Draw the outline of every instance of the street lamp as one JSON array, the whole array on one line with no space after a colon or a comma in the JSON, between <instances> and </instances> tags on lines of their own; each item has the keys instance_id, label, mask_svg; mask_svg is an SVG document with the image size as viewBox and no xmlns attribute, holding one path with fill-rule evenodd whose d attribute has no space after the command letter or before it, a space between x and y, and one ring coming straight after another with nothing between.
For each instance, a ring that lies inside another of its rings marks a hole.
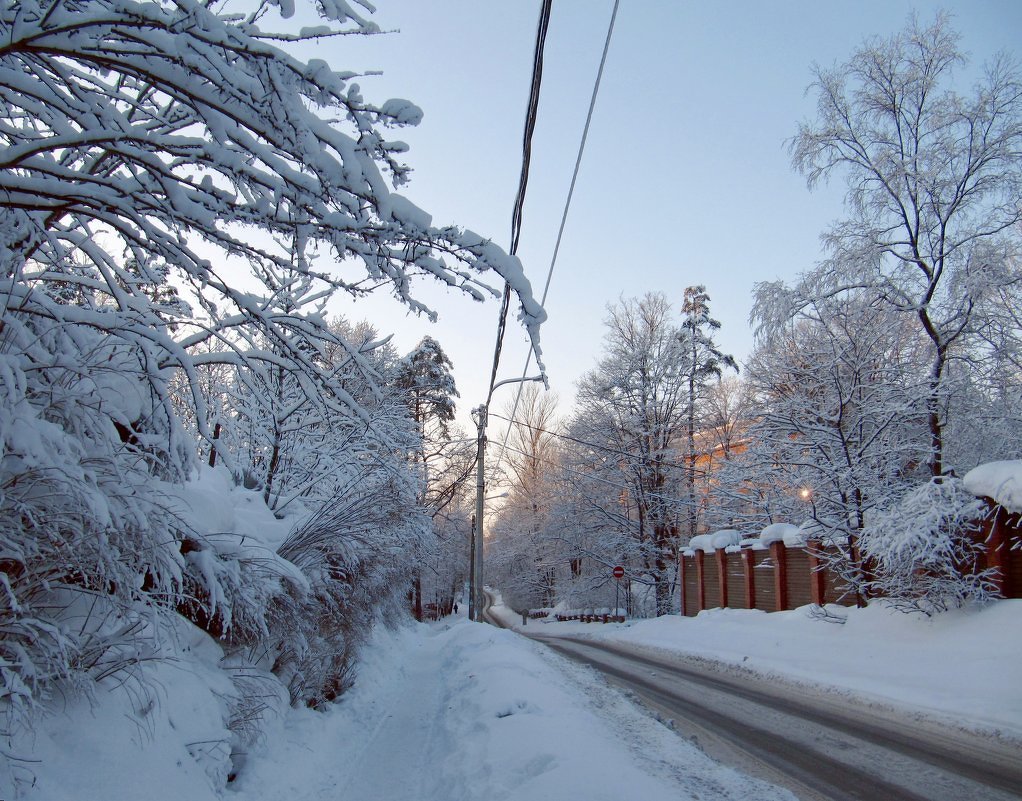
<instances>
[{"instance_id":1,"label":"street lamp","mask_svg":"<svg viewBox=\"0 0 1022 801\"><path fill-rule=\"evenodd\" d=\"M488 403L496 389L507 384L547 380L544 375L524 378L507 379L496 383L490 390L487 402L472 410L471 415L477 426L477 486L475 522L473 544L470 565L470 585L469 616L471 620L479 621L482 607L483 564L485 480L484 471L486 436L486 428L488 416Z\"/></svg>"}]
</instances>

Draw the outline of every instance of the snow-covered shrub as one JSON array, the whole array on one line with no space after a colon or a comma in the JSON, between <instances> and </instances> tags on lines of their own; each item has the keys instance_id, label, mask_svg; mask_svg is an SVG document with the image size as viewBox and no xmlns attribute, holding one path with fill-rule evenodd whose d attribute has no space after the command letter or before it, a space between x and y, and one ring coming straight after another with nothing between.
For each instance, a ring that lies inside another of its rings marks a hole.
<instances>
[{"instance_id":1,"label":"snow-covered shrub","mask_svg":"<svg viewBox=\"0 0 1022 801\"><path fill-rule=\"evenodd\" d=\"M288 706L289 699L286 689L272 672L259 669L243 662L236 663L228 657L222 664L237 691L228 700L227 727L232 736L230 761L233 775L243 770L248 754L264 741L271 720L281 720Z\"/></svg>"},{"instance_id":2,"label":"snow-covered shrub","mask_svg":"<svg viewBox=\"0 0 1022 801\"><path fill-rule=\"evenodd\" d=\"M180 613L229 648L259 646L272 637L273 611L280 604L289 605L293 597L303 597L309 588L309 582L300 570L268 549L257 537L227 531L213 534L190 533L181 543L181 550L185 561L181 597L176 607Z\"/></svg>"},{"instance_id":3,"label":"snow-covered shrub","mask_svg":"<svg viewBox=\"0 0 1022 801\"><path fill-rule=\"evenodd\" d=\"M156 621L153 608L172 605L179 592L184 566L178 548L178 521L168 511L158 477L179 477L187 458L175 422L164 403L163 374L149 363L147 350L128 348L123 341L93 329L60 324L33 313L35 300L25 298L16 314L10 309L4 319L0 360L0 665L9 702L4 711L18 720L27 707L42 698L53 681L109 675L115 665L129 663L123 640L132 632L149 631ZM69 593L102 598L104 625L85 625L69 620Z\"/></svg>"},{"instance_id":4,"label":"snow-covered shrub","mask_svg":"<svg viewBox=\"0 0 1022 801\"><path fill-rule=\"evenodd\" d=\"M859 544L868 575L863 581L868 594L882 597L896 608L930 614L992 597L991 571L980 569L979 560L984 547L971 533L985 512L984 504L965 489L960 479L945 476L937 478L905 494L898 502L877 514L862 531Z\"/></svg>"},{"instance_id":5,"label":"snow-covered shrub","mask_svg":"<svg viewBox=\"0 0 1022 801\"><path fill-rule=\"evenodd\" d=\"M371 466L356 474L281 544L277 554L299 567L308 578L311 588L306 597L297 600L301 613L297 618L285 619L279 633L274 671L288 685L292 701L314 706L338 697L352 681L356 654L376 619L381 602L403 595L410 586L411 557L430 522L425 513L414 506L418 485L392 466Z\"/></svg>"},{"instance_id":6,"label":"snow-covered shrub","mask_svg":"<svg viewBox=\"0 0 1022 801\"><path fill-rule=\"evenodd\" d=\"M301 61L273 45L324 36L322 26L272 33L262 26L293 16L295 3L254 4L248 12L187 0L61 2L0 0L0 197L0 710L12 726L58 682L90 684L168 653L155 648L162 624L180 612L261 669L274 664L297 701L330 698L348 679L353 649L371 619L371 609L402 594L422 521L414 510L419 488L404 457L412 447L400 404L388 403L368 345L352 347L327 331L323 312L331 295L389 283L409 309L432 314L409 290L415 276L431 277L476 299L497 294L479 274L500 274L522 302L521 318L538 346L538 327L544 316L518 261L481 237L455 227L433 228L428 215L392 192L410 173L386 129L416 124L421 112L406 100L369 104L347 74ZM279 519L319 504L343 509L362 503L366 514L310 537L299 534L287 548L302 570L250 547L243 533L188 515L179 488L194 475L195 453L219 457L240 481L247 472ZM376 32L379 28L344 3L309 3L335 34ZM242 381L247 408L230 408L229 379ZM234 706L237 732L258 715L257 707ZM251 265L247 279L222 273L230 263ZM233 419L248 425L222 432ZM224 760L211 757L218 777Z\"/></svg>"}]
</instances>

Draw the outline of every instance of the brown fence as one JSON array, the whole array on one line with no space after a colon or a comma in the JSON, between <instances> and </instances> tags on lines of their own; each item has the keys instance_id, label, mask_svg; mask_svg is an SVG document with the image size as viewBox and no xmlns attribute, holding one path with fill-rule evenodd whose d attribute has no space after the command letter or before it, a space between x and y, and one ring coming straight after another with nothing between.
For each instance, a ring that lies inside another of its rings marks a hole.
<instances>
[{"instance_id":1,"label":"brown fence","mask_svg":"<svg viewBox=\"0 0 1022 801\"><path fill-rule=\"evenodd\" d=\"M682 610L685 615L693 616L703 609L722 607L760 609L764 611L780 611L811 603L833 602L837 598L826 598L823 589L828 586L824 577L825 571L804 548L787 548L780 542L773 542L768 549L745 548L740 551L721 549L711 552L699 551L681 558L682 582ZM700 575L702 579L702 593L699 586Z\"/></svg>"},{"instance_id":2,"label":"brown fence","mask_svg":"<svg viewBox=\"0 0 1022 801\"><path fill-rule=\"evenodd\" d=\"M1022 514L1013 513L987 499L991 509L979 534L986 545L985 560L986 566L996 568L998 572L996 580L1000 594L1006 598L1022 598Z\"/></svg>"},{"instance_id":3,"label":"brown fence","mask_svg":"<svg viewBox=\"0 0 1022 801\"><path fill-rule=\"evenodd\" d=\"M767 548L720 549L710 552L697 551L681 557L681 609L683 615L694 616L701 610L719 607L757 609L770 612L787 610L810 604L842 603L853 606L858 600L840 578L825 567L833 553L812 541L805 547L786 547L780 542L774 542ZM979 569L994 568L997 591L1004 598L1022 598L1022 514L1010 512L988 500L990 512L975 535L986 547Z\"/></svg>"}]
</instances>

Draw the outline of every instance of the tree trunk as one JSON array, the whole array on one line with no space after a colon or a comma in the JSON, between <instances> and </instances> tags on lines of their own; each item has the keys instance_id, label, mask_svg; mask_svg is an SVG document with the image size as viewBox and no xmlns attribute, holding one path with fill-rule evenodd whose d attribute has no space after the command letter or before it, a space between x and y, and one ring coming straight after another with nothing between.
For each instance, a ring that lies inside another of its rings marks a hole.
<instances>
[{"instance_id":1,"label":"tree trunk","mask_svg":"<svg viewBox=\"0 0 1022 801\"><path fill-rule=\"evenodd\" d=\"M929 464L931 476L937 477L942 475L944 471L943 460L943 428L940 412L940 389L942 384L943 372L946 365L947 357L946 347L935 342L936 352L933 363L929 382L927 402L927 419L931 445Z\"/></svg>"},{"instance_id":2,"label":"tree trunk","mask_svg":"<svg viewBox=\"0 0 1022 801\"><path fill-rule=\"evenodd\" d=\"M266 479L263 497L266 504L272 509L273 507L270 503L270 499L272 492L272 488L276 472L278 468L280 459L280 447L281 441L279 427L275 424L273 443L270 460L268 466Z\"/></svg>"},{"instance_id":3,"label":"tree trunk","mask_svg":"<svg viewBox=\"0 0 1022 801\"><path fill-rule=\"evenodd\" d=\"M208 464L211 468L215 467L217 455L216 442L219 438L221 433L221 422L216 422L213 434L213 441L210 445L210 448L208 460Z\"/></svg>"},{"instance_id":4,"label":"tree trunk","mask_svg":"<svg viewBox=\"0 0 1022 801\"><path fill-rule=\"evenodd\" d=\"M655 584L656 606L656 617L671 614L672 593L671 588L671 572L673 560L671 556L671 534L670 527L664 522L659 522L655 527L656 561Z\"/></svg>"},{"instance_id":5,"label":"tree trunk","mask_svg":"<svg viewBox=\"0 0 1022 801\"><path fill-rule=\"evenodd\" d=\"M690 539L697 535L698 519L698 510L696 502L694 486L697 459L695 449L695 416L694 412L695 396L695 356L694 354L688 384L688 403L687 428L688 460L688 469L686 479L688 507L688 535Z\"/></svg>"}]
</instances>

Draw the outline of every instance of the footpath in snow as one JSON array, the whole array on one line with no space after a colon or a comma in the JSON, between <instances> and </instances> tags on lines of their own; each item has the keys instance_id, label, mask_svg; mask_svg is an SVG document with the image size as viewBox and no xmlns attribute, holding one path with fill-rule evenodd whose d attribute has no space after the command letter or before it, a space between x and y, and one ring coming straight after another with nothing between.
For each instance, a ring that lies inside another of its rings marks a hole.
<instances>
[{"instance_id":1,"label":"footpath in snow","mask_svg":"<svg viewBox=\"0 0 1022 801\"><path fill-rule=\"evenodd\" d=\"M627 798L661 801L744 799L792 799L789 793L723 767L641 710L590 672L511 632L454 618L447 622L379 633L361 666L356 686L328 712L294 711L281 734L254 758L228 797L244 801L495 801L503 799L526 801L616 801Z\"/></svg>"},{"instance_id":2,"label":"footpath in snow","mask_svg":"<svg viewBox=\"0 0 1022 801\"><path fill-rule=\"evenodd\" d=\"M954 610L931 617L901 613L877 602L864 609L827 606L834 623L811 617L810 607L769 614L754 610L713 609L691 618L676 615L621 624L531 621L523 630L520 617L505 608L496 610L507 624L526 633L569 636L614 642L659 655L707 660L763 677L798 684L814 692L828 692L972 731L1022 742L1022 600L1001 600L982 607Z\"/></svg>"}]
</instances>

